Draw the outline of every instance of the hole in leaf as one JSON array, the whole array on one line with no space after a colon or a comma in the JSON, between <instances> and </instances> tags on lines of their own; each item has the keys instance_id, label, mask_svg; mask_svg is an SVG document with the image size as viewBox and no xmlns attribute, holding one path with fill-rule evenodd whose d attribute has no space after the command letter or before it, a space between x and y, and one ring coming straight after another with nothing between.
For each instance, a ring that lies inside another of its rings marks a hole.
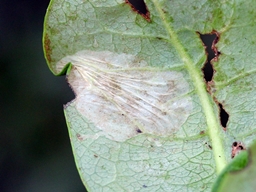
<instances>
[{"instance_id":1,"label":"hole in leaf","mask_svg":"<svg viewBox=\"0 0 256 192\"><path fill-rule=\"evenodd\" d=\"M233 158L239 153L241 152L239 151L245 150L246 150L246 149L243 143L241 142L235 142L237 141L233 142L232 147L231 158Z\"/></svg>"},{"instance_id":2,"label":"hole in leaf","mask_svg":"<svg viewBox=\"0 0 256 192\"><path fill-rule=\"evenodd\" d=\"M137 129L136 131L137 133L141 133L143 132L139 129Z\"/></svg>"},{"instance_id":3,"label":"hole in leaf","mask_svg":"<svg viewBox=\"0 0 256 192\"><path fill-rule=\"evenodd\" d=\"M220 120L221 124L225 129L229 118L229 116L228 114L223 107L223 105L219 103L220 116Z\"/></svg>"},{"instance_id":4,"label":"hole in leaf","mask_svg":"<svg viewBox=\"0 0 256 192\"><path fill-rule=\"evenodd\" d=\"M237 146L237 142L234 142L233 145L233 147L236 147Z\"/></svg>"},{"instance_id":5,"label":"hole in leaf","mask_svg":"<svg viewBox=\"0 0 256 192\"><path fill-rule=\"evenodd\" d=\"M125 0L125 2L131 6L132 10L139 14L143 17L148 21L150 22L150 12L149 12L145 3L144 0Z\"/></svg>"},{"instance_id":6,"label":"hole in leaf","mask_svg":"<svg viewBox=\"0 0 256 192\"><path fill-rule=\"evenodd\" d=\"M202 70L203 70L205 81L208 82L212 80L213 74L213 69L211 64L209 63L211 62L209 62L205 63L205 64Z\"/></svg>"},{"instance_id":7,"label":"hole in leaf","mask_svg":"<svg viewBox=\"0 0 256 192\"><path fill-rule=\"evenodd\" d=\"M218 58L218 56L220 53L215 46L219 39L219 33L215 31L210 32L212 33L207 34L203 34L197 33L199 34L202 41L205 47L205 49L207 56L207 61L206 61L204 66L202 69L202 70L204 74L204 78L206 82L211 82L214 74L214 70L213 66L211 62L214 58L215 62Z\"/></svg>"}]
</instances>

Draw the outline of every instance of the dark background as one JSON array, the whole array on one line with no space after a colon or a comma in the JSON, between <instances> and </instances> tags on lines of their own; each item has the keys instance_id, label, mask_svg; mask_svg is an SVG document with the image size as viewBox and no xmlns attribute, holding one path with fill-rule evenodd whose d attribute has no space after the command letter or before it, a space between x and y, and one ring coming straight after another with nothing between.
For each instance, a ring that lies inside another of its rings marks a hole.
<instances>
[{"instance_id":1,"label":"dark background","mask_svg":"<svg viewBox=\"0 0 256 192\"><path fill-rule=\"evenodd\" d=\"M0 0L0 192L84 192L86 191L81 181L75 166L66 125L63 112L63 105L75 97L66 82L65 77L55 77L49 70L43 55L42 42L43 20L49 0Z\"/></svg>"}]
</instances>

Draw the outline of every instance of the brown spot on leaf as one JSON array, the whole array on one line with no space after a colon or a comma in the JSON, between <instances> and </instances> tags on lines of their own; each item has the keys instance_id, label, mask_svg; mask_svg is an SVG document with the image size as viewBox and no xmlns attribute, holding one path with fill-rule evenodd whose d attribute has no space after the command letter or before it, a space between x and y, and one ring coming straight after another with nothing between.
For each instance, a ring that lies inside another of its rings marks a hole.
<instances>
[{"instance_id":1,"label":"brown spot on leaf","mask_svg":"<svg viewBox=\"0 0 256 192\"><path fill-rule=\"evenodd\" d=\"M200 130L200 135L204 135L205 133L205 131L203 129L201 132Z\"/></svg>"},{"instance_id":2,"label":"brown spot on leaf","mask_svg":"<svg viewBox=\"0 0 256 192\"><path fill-rule=\"evenodd\" d=\"M139 14L149 22L150 22L150 12L149 12L147 7L144 1L145 0L125 0L125 4L126 3L131 6L132 10Z\"/></svg>"},{"instance_id":3,"label":"brown spot on leaf","mask_svg":"<svg viewBox=\"0 0 256 192\"><path fill-rule=\"evenodd\" d=\"M44 45L46 60L47 58L48 62L51 62L51 57L52 51L51 46L51 42L47 34L45 34L44 39Z\"/></svg>"}]
</instances>

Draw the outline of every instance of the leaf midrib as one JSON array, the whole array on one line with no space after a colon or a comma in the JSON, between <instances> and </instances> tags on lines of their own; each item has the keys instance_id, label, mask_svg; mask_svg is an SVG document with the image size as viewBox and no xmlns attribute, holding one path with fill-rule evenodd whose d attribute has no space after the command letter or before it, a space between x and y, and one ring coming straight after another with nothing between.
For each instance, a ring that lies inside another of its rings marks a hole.
<instances>
[{"instance_id":1,"label":"leaf midrib","mask_svg":"<svg viewBox=\"0 0 256 192\"><path fill-rule=\"evenodd\" d=\"M222 134L220 134L221 128L219 123L218 118L214 112L213 106L205 86L205 82L200 74L202 70L198 70L194 64L191 58L185 50L185 47L181 43L177 35L169 23L168 23L164 13L161 6L157 0L152 0L153 3L161 19L166 30L170 37L170 41L178 53L184 63L196 90L197 94L200 99L204 114L205 114L208 130L207 128L207 133L209 136L212 143L214 157L216 165L216 173L220 173L227 164L225 154Z\"/></svg>"}]
</instances>

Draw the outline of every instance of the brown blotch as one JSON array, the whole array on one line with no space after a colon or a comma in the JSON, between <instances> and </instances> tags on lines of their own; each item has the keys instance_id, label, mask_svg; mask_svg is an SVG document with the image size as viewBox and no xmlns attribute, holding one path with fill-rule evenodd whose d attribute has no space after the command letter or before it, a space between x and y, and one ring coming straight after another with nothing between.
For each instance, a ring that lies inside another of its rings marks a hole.
<instances>
[{"instance_id":1,"label":"brown blotch","mask_svg":"<svg viewBox=\"0 0 256 192\"><path fill-rule=\"evenodd\" d=\"M94 157L97 158L98 158L98 155L94 154Z\"/></svg>"},{"instance_id":2,"label":"brown blotch","mask_svg":"<svg viewBox=\"0 0 256 192\"><path fill-rule=\"evenodd\" d=\"M199 134L201 135L204 135L205 133L205 131L203 130L202 131L201 130Z\"/></svg>"},{"instance_id":3,"label":"brown blotch","mask_svg":"<svg viewBox=\"0 0 256 192\"><path fill-rule=\"evenodd\" d=\"M139 14L149 22L150 22L150 12L149 12L147 7L144 1L145 0L125 0L125 3L129 5L130 5L130 6L134 12L138 13Z\"/></svg>"},{"instance_id":4,"label":"brown blotch","mask_svg":"<svg viewBox=\"0 0 256 192\"><path fill-rule=\"evenodd\" d=\"M212 146L206 142L205 141L205 145L207 145L207 147L211 150L212 150Z\"/></svg>"},{"instance_id":5,"label":"brown blotch","mask_svg":"<svg viewBox=\"0 0 256 192\"><path fill-rule=\"evenodd\" d=\"M233 142L232 146L231 157L232 158L233 158L238 154L239 154L240 151L245 150L246 150L246 149L243 143L241 142L235 142L237 141Z\"/></svg>"},{"instance_id":6,"label":"brown blotch","mask_svg":"<svg viewBox=\"0 0 256 192\"><path fill-rule=\"evenodd\" d=\"M52 51L51 46L51 42L47 34L45 34L44 39L44 46L46 59L49 61L47 62L51 62L52 61L51 58Z\"/></svg>"}]
</instances>

